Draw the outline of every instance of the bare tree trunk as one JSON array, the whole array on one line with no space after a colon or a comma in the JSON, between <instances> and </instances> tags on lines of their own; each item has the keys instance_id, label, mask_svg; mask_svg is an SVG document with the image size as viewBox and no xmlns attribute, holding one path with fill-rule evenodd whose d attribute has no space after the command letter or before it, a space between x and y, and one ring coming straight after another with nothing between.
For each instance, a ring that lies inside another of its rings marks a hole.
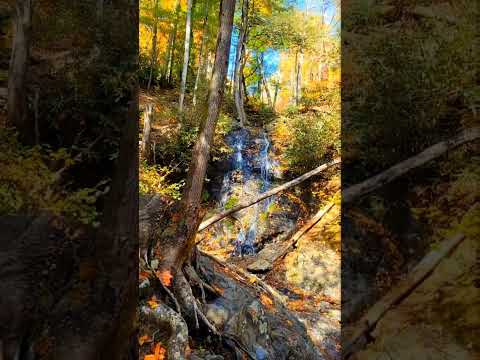
<instances>
[{"instance_id":1,"label":"bare tree trunk","mask_svg":"<svg viewBox=\"0 0 480 360\"><path fill-rule=\"evenodd\" d=\"M170 50L168 56L167 68L166 79L169 86L172 82L172 81L173 60L174 56L176 39L178 24L178 20L180 8L180 0L177 0L175 8L176 13L175 18L174 24L171 32L172 36Z\"/></svg>"},{"instance_id":2,"label":"bare tree trunk","mask_svg":"<svg viewBox=\"0 0 480 360\"><path fill-rule=\"evenodd\" d=\"M119 154L109 196L105 203L105 207L102 217L102 224L96 238L98 277L107 280L107 287L118 290L119 295L110 310L112 315L110 324L103 335L108 337L102 352L98 354L99 358L108 359L121 359L129 343L125 342L134 332L134 319L136 315L138 294L138 264L136 260L138 255L138 236L139 232L138 207L138 122L133 120L138 119L138 89L133 90L128 111L122 131ZM103 294L105 290L100 280L96 294Z\"/></svg>"},{"instance_id":3,"label":"bare tree trunk","mask_svg":"<svg viewBox=\"0 0 480 360\"><path fill-rule=\"evenodd\" d=\"M184 106L184 101L186 90L186 85L188 70L190 51L191 35L192 31L191 28L192 8L193 0L188 0L187 9L186 25L185 38L184 55L184 59L181 78L181 88L179 102L179 113L182 114Z\"/></svg>"},{"instance_id":4,"label":"bare tree trunk","mask_svg":"<svg viewBox=\"0 0 480 360\"><path fill-rule=\"evenodd\" d=\"M143 131L142 146L141 148L143 159L150 161L151 157L151 124L153 116L153 104L147 104L144 114L144 124Z\"/></svg>"},{"instance_id":5,"label":"bare tree trunk","mask_svg":"<svg viewBox=\"0 0 480 360\"><path fill-rule=\"evenodd\" d=\"M275 111L278 94L279 88L279 83L277 82L276 81L274 86L275 91L274 92L273 105L272 107L274 111Z\"/></svg>"},{"instance_id":6,"label":"bare tree trunk","mask_svg":"<svg viewBox=\"0 0 480 360\"><path fill-rule=\"evenodd\" d=\"M362 196L367 194L399 177L414 168L422 165L440 156L446 152L464 143L478 139L480 136L480 127L475 127L463 131L453 138L445 141L440 142L428 148L420 153L393 166L377 175L357 184L350 186L342 192L342 203L345 204L353 201Z\"/></svg>"},{"instance_id":7,"label":"bare tree trunk","mask_svg":"<svg viewBox=\"0 0 480 360\"><path fill-rule=\"evenodd\" d=\"M245 80L245 76L243 76L243 67L245 66L245 62L242 66L242 78L241 76L242 84L242 93L241 95L243 99L244 104L248 103L248 94Z\"/></svg>"},{"instance_id":8,"label":"bare tree trunk","mask_svg":"<svg viewBox=\"0 0 480 360\"><path fill-rule=\"evenodd\" d=\"M205 12L204 19L202 27L202 37L199 56L199 64L196 75L194 87L193 92L193 101L192 99L193 106L196 106L197 94L198 86L201 76L204 75L205 70L204 67L207 60L205 54L207 54L206 48L208 40L208 11L209 1L207 0L205 4Z\"/></svg>"},{"instance_id":9,"label":"bare tree trunk","mask_svg":"<svg viewBox=\"0 0 480 360\"><path fill-rule=\"evenodd\" d=\"M301 53L296 52L295 57L295 105L298 107L301 96L301 59L303 58L303 54Z\"/></svg>"},{"instance_id":10,"label":"bare tree trunk","mask_svg":"<svg viewBox=\"0 0 480 360\"><path fill-rule=\"evenodd\" d=\"M26 79L29 55L30 40L32 11L31 0L17 0L15 5L14 26L14 36L8 78L8 102L7 107L9 124L16 126L22 140L27 143L32 141L33 131L27 117L27 106Z\"/></svg>"},{"instance_id":11,"label":"bare tree trunk","mask_svg":"<svg viewBox=\"0 0 480 360\"><path fill-rule=\"evenodd\" d=\"M268 104L270 108L273 108L273 105L271 96L269 88L265 78L264 67L263 68L264 60L264 54L262 53L260 57L259 67L261 76L261 80L264 88Z\"/></svg>"},{"instance_id":12,"label":"bare tree trunk","mask_svg":"<svg viewBox=\"0 0 480 360\"><path fill-rule=\"evenodd\" d=\"M248 23L248 0L243 0L242 9L242 15L241 26L239 30L239 35L236 53L234 75L233 87L235 103L236 108L241 128L245 126L246 120L246 116L244 108L244 103L242 95L242 91L243 63L243 59L245 55L245 48L246 38Z\"/></svg>"},{"instance_id":13,"label":"bare tree trunk","mask_svg":"<svg viewBox=\"0 0 480 360\"><path fill-rule=\"evenodd\" d=\"M147 86L148 91L149 90L151 86L153 74L154 67L156 66L157 50L157 44L158 22L158 0L155 1L153 12L154 10L153 19L154 17L153 24L152 49L151 54L151 58L150 69L149 78Z\"/></svg>"},{"instance_id":14,"label":"bare tree trunk","mask_svg":"<svg viewBox=\"0 0 480 360\"><path fill-rule=\"evenodd\" d=\"M208 113L192 152L192 159L189 169L186 186L184 190L180 207L177 213L173 215L174 222L172 231L164 231L161 237L159 246L156 247L155 254L161 261L160 270L176 273L182 264L190 257L195 244L195 235L201 220L202 213L200 203L207 166L210 154L210 150L224 92L233 22L233 16L235 8L235 0L222 0L220 16L220 27L217 41L216 54L212 80L210 84L208 104Z\"/></svg>"}]
</instances>

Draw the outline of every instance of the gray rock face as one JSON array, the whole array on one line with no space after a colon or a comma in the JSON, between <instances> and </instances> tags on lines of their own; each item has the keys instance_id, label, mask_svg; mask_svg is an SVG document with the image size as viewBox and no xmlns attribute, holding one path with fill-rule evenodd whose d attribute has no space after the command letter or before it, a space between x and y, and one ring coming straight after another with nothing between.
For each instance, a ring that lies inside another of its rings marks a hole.
<instances>
[{"instance_id":1,"label":"gray rock face","mask_svg":"<svg viewBox=\"0 0 480 360\"><path fill-rule=\"evenodd\" d=\"M283 360L292 359L319 360L323 358L309 337L304 325L289 311L280 303L264 294L259 294L254 290L228 277L221 271L214 271L215 265L211 259L201 256L198 260L207 273L207 280L219 288L223 289L223 293L209 305L209 310L213 308L216 316L222 315L223 332L236 339L247 348L250 353L258 359L268 359Z\"/></svg>"}]
</instances>

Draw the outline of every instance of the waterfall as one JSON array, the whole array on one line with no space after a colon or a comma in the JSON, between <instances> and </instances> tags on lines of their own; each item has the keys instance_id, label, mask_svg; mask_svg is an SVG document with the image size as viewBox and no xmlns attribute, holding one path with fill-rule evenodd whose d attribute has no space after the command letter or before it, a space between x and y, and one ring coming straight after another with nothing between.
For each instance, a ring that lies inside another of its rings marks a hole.
<instances>
[{"instance_id":1,"label":"waterfall","mask_svg":"<svg viewBox=\"0 0 480 360\"><path fill-rule=\"evenodd\" d=\"M231 170L226 173L223 179L219 202L219 208L224 211L235 191L239 189L242 196L255 196L270 189L271 184L273 163L270 157L270 142L267 135L263 130L258 137L252 138L247 130L241 129L230 134L227 138L227 142L233 150L231 157ZM251 208L239 212L238 220L242 223L234 242L233 256L255 255L255 245L259 229L259 221L260 217L268 208L272 200L269 198L255 205ZM217 235L224 239L230 237L230 232L225 224L219 224L217 230ZM251 148L252 144L259 144L258 151L256 151L254 156L251 155Z\"/></svg>"}]
</instances>

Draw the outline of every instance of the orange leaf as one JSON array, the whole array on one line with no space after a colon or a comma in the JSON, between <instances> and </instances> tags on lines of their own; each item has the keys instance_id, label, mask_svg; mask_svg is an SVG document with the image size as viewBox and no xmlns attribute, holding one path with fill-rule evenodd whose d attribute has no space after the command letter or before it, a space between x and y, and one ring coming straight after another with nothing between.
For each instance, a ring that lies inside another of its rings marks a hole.
<instances>
[{"instance_id":1,"label":"orange leaf","mask_svg":"<svg viewBox=\"0 0 480 360\"><path fill-rule=\"evenodd\" d=\"M290 310L297 311L304 311L306 310L305 303L303 300L292 300L288 302L288 307Z\"/></svg>"},{"instance_id":2,"label":"orange leaf","mask_svg":"<svg viewBox=\"0 0 480 360\"><path fill-rule=\"evenodd\" d=\"M152 296L147 302L147 303L152 309L156 309L154 308L158 307L158 302L155 296Z\"/></svg>"},{"instance_id":3,"label":"orange leaf","mask_svg":"<svg viewBox=\"0 0 480 360\"><path fill-rule=\"evenodd\" d=\"M271 298L266 295L262 293L260 296L260 300L265 307L271 309L273 306L273 302Z\"/></svg>"},{"instance_id":4,"label":"orange leaf","mask_svg":"<svg viewBox=\"0 0 480 360\"><path fill-rule=\"evenodd\" d=\"M156 274L160 281L166 286L170 286L171 284L172 277L173 277L170 271L166 270L164 271L157 271Z\"/></svg>"},{"instance_id":5,"label":"orange leaf","mask_svg":"<svg viewBox=\"0 0 480 360\"><path fill-rule=\"evenodd\" d=\"M138 340L140 346L142 346L144 343L152 341L152 340L149 335L142 335L144 336L140 336Z\"/></svg>"},{"instance_id":6,"label":"orange leaf","mask_svg":"<svg viewBox=\"0 0 480 360\"><path fill-rule=\"evenodd\" d=\"M160 343L156 343L154 347L154 354L151 354L145 355L144 360L165 360L166 351L165 349Z\"/></svg>"},{"instance_id":7,"label":"orange leaf","mask_svg":"<svg viewBox=\"0 0 480 360\"><path fill-rule=\"evenodd\" d=\"M139 271L139 280L141 281L148 278L149 277L149 273L145 271L141 271L140 273Z\"/></svg>"}]
</instances>

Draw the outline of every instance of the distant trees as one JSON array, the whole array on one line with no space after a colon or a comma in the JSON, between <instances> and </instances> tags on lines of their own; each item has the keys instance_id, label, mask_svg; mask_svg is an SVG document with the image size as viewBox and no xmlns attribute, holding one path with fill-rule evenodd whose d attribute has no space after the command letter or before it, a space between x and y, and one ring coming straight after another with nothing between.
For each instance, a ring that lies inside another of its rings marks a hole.
<instances>
[{"instance_id":1,"label":"distant trees","mask_svg":"<svg viewBox=\"0 0 480 360\"><path fill-rule=\"evenodd\" d=\"M181 81L180 93L179 104L179 113L183 112L187 78L190 54L192 23L192 8L193 0L188 0L187 5L187 10L185 31L184 54L183 66L182 70Z\"/></svg>"},{"instance_id":2,"label":"distant trees","mask_svg":"<svg viewBox=\"0 0 480 360\"><path fill-rule=\"evenodd\" d=\"M239 33L236 51L234 70L234 84L233 82L235 104L240 124L243 127L246 122L246 115L244 107L245 92L243 87L244 79L243 69L245 64L246 46L248 27L248 18L249 0L243 0L241 14L241 22L239 26Z\"/></svg>"},{"instance_id":3,"label":"distant trees","mask_svg":"<svg viewBox=\"0 0 480 360\"><path fill-rule=\"evenodd\" d=\"M27 106L26 80L31 36L32 8L32 0L17 0L14 6L15 10L13 20L15 30L14 34L10 64L8 78L8 101L7 108L9 124L14 125L19 132L21 140L29 144L33 139L33 125L28 121Z\"/></svg>"}]
</instances>

